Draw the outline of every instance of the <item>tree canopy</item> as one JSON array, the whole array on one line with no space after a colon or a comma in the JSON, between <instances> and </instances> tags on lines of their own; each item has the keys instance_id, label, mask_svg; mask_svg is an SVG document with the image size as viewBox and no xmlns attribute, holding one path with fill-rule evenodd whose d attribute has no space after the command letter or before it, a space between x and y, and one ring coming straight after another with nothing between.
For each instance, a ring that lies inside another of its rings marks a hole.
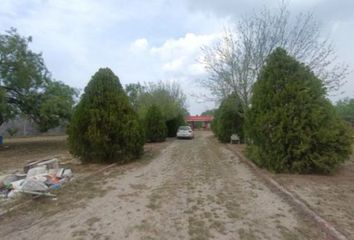
<instances>
[{"instance_id":1,"label":"tree canopy","mask_svg":"<svg viewBox=\"0 0 354 240\"><path fill-rule=\"evenodd\" d=\"M220 141L225 143L230 141L231 134L237 134L243 142L244 132L244 128L243 130L244 125L243 110L239 99L236 94L232 94L223 100L220 106L216 112L215 117L212 124L212 129L214 133Z\"/></svg>"},{"instance_id":2,"label":"tree canopy","mask_svg":"<svg viewBox=\"0 0 354 240\"><path fill-rule=\"evenodd\" d=\"M125 86L125 90L130 101L130 102L135 110L136 111L138 111L140 104L140 98L145 91L145 87L143 86L139 83L130 83L132 84L128 84Z\"/></svg>"},{"instance_id":3,"label":"tree canopy","mask_svg":"<svg viewBox=\"0 0 354 240\"><path fill-rule=\"evenodd\" d=\"M345 120L350 122L354 122L354 99L346 98L337 102L335 106L337 112L341 118Z\"/></svg>"},{"instance_id":4,"label":"tree canopy","mask_svg":"<svg viewBox=\"0 0 354 240\"><path fill-rule=\"evenodd\" d=\"M348 158L351 151L351 131L337 115L332 105L326 97L326 89L322 81L316 77L312 71L306 66L287 54L285 50L278 48L268 57L258 80L254 86L254 91L251 101L251 107L247 115L247 134L250 139L249 151L251 159L261 166L276 172L323 173L329 173Z\"/></svg>"},{"instance_id":5,"label":"tree canopy","mask_svg":"<svg viewBox=\"0 0 354 240\"><path fill-rule=\"evenodd\" d=\"M186 97L181 88L180 85L175 82L163 82L161 81L157 83L150 83L142 85L140 83L136 84L128 84L125 89L128 95L131 102L135 108L138 114L141 119L145 119L148 110L151 106L155 105L160 109L162 117L166 124L167 128L167 136L172 137L176 136L176 133L179 126L185 124L184 116L188 114L186 107Z\"/></svg>"},{"instance_id":6,"label":"tree canopy","mask_svg":"<svg viewBox=\"0 0 354 240\"><path fill-rule=\"evenodd\" d=\"M207 115L214 116L217 110L218 109L210 109L208 110L207 110L201 113L201 116L206 116Z\"/></svg>"},{"instance_id":7,"label":"tree canopy","mask_svg":"<svg viewBox=\"0 0 354 240\"><path fill-rule=\"evenodd\" d=\"M28 46L32 40L31 36L27 38L19 35L15 29L11 29L4 34L0 34L0 125L20 114L26 115L39 125L39 130L46 131L70 119L73 104L77 94L76 90L60 82L53 80L50 73L45 65L42 55L31 51Z\"/></svg>"},{"instance_id":8,"label":"tree canopy","mask_svg":"<svg viewBox=\"0 0 354 240\"><path fill-rule=\"evenodd\" d=\"M76 156L87 162L113 162L115 161L122 162L138 156L143 152L143 146L145 139L143 128L122 87L117 76L108 68L101 68L95 73L86 87L84 92L78 104L75 108L68 130L70 151Z\"/></svg>"},{"instance_id":9,"label":"tree canopy","mask_svg":"<svg viewBox=\"0 0 354 240\"><path fill-rule=\"evenodd\" d=\"M180 85L175 82L163 82L161 81L157 83L149 83L144 86L144 91L140 94L138 102L139 104L139 108L138 112L143 116L145 115L147 110L150 106L155 104L161 109L164 119L167 120L177 117L180 113L185 115L187 113L186 106L186 97L181 89Z\"/></svg>"},{"instance_id":10,"label":"tree canopy","mask_svg":"<svg viewBox=\"0 0 354 240\"><path fill-rule=\"evenodd\" d=\"M164 120L161 112L158 106L156 105L151 105L148 109L144 120L145 126L145 128L146 138L148 142L161 142L165 141L167 135L167 131L166 124Z\"/></svg>"}]
</instances>

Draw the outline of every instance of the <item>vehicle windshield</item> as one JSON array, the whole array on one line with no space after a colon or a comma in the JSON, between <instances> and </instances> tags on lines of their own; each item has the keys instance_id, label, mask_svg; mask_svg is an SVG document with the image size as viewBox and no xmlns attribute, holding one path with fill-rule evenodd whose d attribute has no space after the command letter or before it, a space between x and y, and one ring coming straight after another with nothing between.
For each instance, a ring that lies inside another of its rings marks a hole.
<instances>
[{"instance_id":1,"label":"vehicle windshield","mask_svg":"<svg viewBox=\"0 0 354 240\"><path fill-rule=\"evenodd\" d=\"M188 126L180 126L178 130L190 130L192 129Z\"/></svg>"}]
</instances>

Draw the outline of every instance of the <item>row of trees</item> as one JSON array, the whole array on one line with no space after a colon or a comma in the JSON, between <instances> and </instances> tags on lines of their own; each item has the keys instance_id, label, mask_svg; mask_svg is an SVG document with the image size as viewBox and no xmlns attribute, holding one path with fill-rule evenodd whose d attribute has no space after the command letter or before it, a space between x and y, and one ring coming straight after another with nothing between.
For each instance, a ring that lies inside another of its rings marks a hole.
<instances>
[{"instance_id":1,"label":"row of trees","mask_svg":"<svg viewBox=\"0 0 354 240\"><path fill-rule=\"evenodd\" d=\"M219 108L215 111L214 115L214 119L211 125L212 130L217 137L221 142L226 143L230 141L231 135L237 133L241 141L245 140L244 139L244 130L243 128L244 124L243 109L238 98L237 94L232 94L225 98L221 103Z\"/></svg>"},{"instance_id":2,"label":"row of trees","mask_svg":"<svg viewBox=\"0 0 354 240\"><path fill-rule=\"evenodd\" d=\"M256 164L276 172L289 172L308 173L313 172L328 173L341 163L347 159L351 152L352 132L339 116L351 122L350 100L341 101L336 104L337 111L326 97L328 92L337 89L342 85L349 70L345 64L341 65L335 62L335 53L328 39L321 38L320 27L311 14L301 14L292 21L286 4L282 3L277 12L267 9L262 10L242 19L235 30L226 30L223 38L217 45L204 48L204 62L210 77L201 81L202 86L208 88L214 97L222 103L216 112L212 127L215 134L221 142L229 142L231 134L236 133L241 137L241 141L247 141L249 156Z\"/></svg>"},{"instance_id":3,"label":"row of trees","mask_svg":"<svg viewBox=\"0 0 354 240\"><path fill-rule=\"evenodd\" d=\"M85 89L80 101L75 108L68 130L70 151L76 156L87 162L109 162L118 161L123 162L140 156L143 151L143 146L146 141L151 142L160 142L165 140L170 127L172 126L174 131L178 126L166 124L172 121L183 121L183 113L186 111L184 107L184 96L178 85L169 83L150 84L145 86L138 84L131 84L126 86L126 90L124 90L120 83L119 79L109 68L99 69L93 76Z\"/></svg>"},{"instance_id":4,"label":"row of trees","mask_svg":"<svg viewBox=\"0 0 354 240\"><path fill-rule=\"evenodd\" d=\"M238 133L242 140L246 139L248 146L247 151L250 158L257 164L275 172L318 173L330 173L341 163L348 159L352 149L352 130L343 119L351 120L352 100L339 101L335 108L326 97L326 89L323 82L308 67L287 54L283 48L277 48L273 53L269 55L257 81L254 85L249 109L246 113L242 111L240 100L235 93L224 99L216 112L212 127L215 134L221 142L228 142L232 133Z\"/></svg>"},{"instance_id":5,"label":"row of trees","mask_svg":"<svg viewBox=\"0 0 354 240\"><path fill-rule=\"evenodd\" d=\"M50 129L61 125L66 126L70 122L68 129L70 151L85 161L123 161L139 156L143 150L143 145L146 141L153 142L164 141L167 136L175 136L178 126L184 124L184 117L187 113L186 106L186 98L177 83L169 82L150 83L145 85L137 84L130 84L123 88L117 76L108 68L98 70L92 77L85 89L78 104L74 107L78 91L58 81L54 80L45 65L42 55L35 53L28 48L32 40L31 36L26 38L19 35L15 29L11 29L4 34L0 35L0 125L16 117L21 116L32 119L37 125L40 131L44 132Z\"/></svg>"},{"instance_id":6,"label":"row of trees","mask_svg":"<svg viewBox=\"0 0 354 240\"><path fill-rule=\"evenodd\" d=\"M155 119L156 121L161 123L159 127L160 139L159 141L163 140L167 137L175 137L179 126L185 124L184 116L188 114L186 103L186 97L181 88L176 82L163 82L161 81L157 83L149 83L143 85L139 83L135 84L128 84L125 89L134 109L136 110L141 120L147 122L143 119ZM156 138L150 138L150 134L155 135L158 133L151 133L152 129L148 126L146 126L146 131L149 135L147 135L147 140L152 142L156 141Z\"/></svg>"},{"instance_id":7,"label":"row of trees","mask_svg":"<svg viewBox=\"0 0 354 240\"><path fill-rule=\"evenodd\" d=\"M354 98L350 99L351 98L346 98L337 102L335 106L337 112L342 119L353 124L354 122Z\"/></svg>"}]
</instances>

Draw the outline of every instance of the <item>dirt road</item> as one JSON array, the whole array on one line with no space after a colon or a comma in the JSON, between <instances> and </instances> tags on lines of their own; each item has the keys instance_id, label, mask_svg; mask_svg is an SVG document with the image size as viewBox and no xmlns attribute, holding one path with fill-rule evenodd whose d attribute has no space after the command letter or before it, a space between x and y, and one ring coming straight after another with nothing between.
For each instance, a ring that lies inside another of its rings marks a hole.
<instances>
[{"instance_id":1,"label":"dirt road","mask_svg":"<svg viewBox=\"0 0 354 240\"><path fill-rule=\"evenodd\" d=\"M197 133L195 140L182 140L174 141L149 163L109 178L105 188L110 190L104 195L85 200L85 204L81 207L72 207L41 219L37 222L27 219L27 224L22 224L14 228L15 220L0 222L0 239L164 239L320 239L324 237L311 221L302 216L294 209L264 185L260 179L256 176L228 150L220 144L206 132Z\"/></svg>"}]
</instances>

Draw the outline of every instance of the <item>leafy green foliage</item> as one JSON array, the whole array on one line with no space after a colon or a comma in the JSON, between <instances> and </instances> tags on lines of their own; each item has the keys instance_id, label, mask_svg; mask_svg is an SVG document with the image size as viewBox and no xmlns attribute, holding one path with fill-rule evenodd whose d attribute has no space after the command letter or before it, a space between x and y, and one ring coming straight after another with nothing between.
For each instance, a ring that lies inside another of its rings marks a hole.
<instances>
[{"instance_id":1,"label":"leafy green foliage","mask_svg":"<svg viewBox=\"0 0 354 240\"><path fill-rule=\"evenodd\" d=\"M229 142L232 134L237 134L242 141L244 136L243 131L243 125L244 121L242 111L242 107L238 98L236 94L233 94L226 98L221 104L215 115L211 126L214 133L218 138L222 142Z\"/></svg>"},{"instance_id":2,"label":"leafy green foliage","mask_svg":"<svg viewBox=\"0 0 354 240\"><path fill-rule=\"evenodd\" d=\"M125 90L129 99L129 100L133 107L136 112L138 110L140 105L139 104L139 97L144 93L144 89L145 89L140 83L134 84L136 83L130 83L132 84L128 84L125 86Z\"/></svg>"},{"instance_id":3,"label":"leafy green foliage","mask_svg":"<svg viewBox=\"0 0 354 240\"><path fill-rule=\"evenodd\" d=\"M70 119L74 98L77 94L76 91L63 83L52 80L50 74L45 65L41 54L34 53L28 48L28 44L32 41L31 37L25 38L19 35L14 28L4 34L0 35L0 125L6 121L11 119L20 114L26 115L37 123L41 131L46 131L51 128L55 127Z\"/></svg>"},{"instance_id":4,"label":"leafy green foliage","mask_svg":"<svg viewBox=\"0 0 354 240\"><path fill-rule=\"evenodd\" d=\"M71 117L73 109L74 101L73 97L76 93L74 89L60 82L49 82L46 87L45 92L41 94L41 101L39 105L39 110L37 118L38 125L40 130L44 132L52 128L66 123Z\"/></svg>"},{"instance_id":5,"label":"leafy green foliage","mask_svg":"<svg viewBox=\"0 0 354 240\"><path fill-rule=\"evenodd\" d=\"M150 106L145 117L145 128L146 138L148 142L161 142L165 141L167 133L167 130L166 125L161 112L157 105L153 105L151 106Z\"/></svg>"},{"instance_id":6,"label":"leafy green foliage","mask_svg":"<svg viewBox=\"0 0 354 240\"><path fill-rule=\"evenodd\" d=\"M141 119L145 119L148 109L153 105L157 106L160 110L167 127L167 134L170 138L176 136L176 133L179 126L184 124L184 116L188 114L186 107L186 97L177 83L173 82L160 82L156 83L150 83L143 86L139 84L130 84L126 86L126 91L132 104L133 104L138 113L138 114Z\"/></svg>"},{"instance_id":7,"label":"leafy green foliage","mask_svg":"<svg viewBox=\"0 0 354 240\"><path fill-rule=\"evenodd\" d=\"M345 120L350 122L354 122L354 99L345 98L345 99L338 101L335 106L337 112L341 118Z\"/></svg>"},{"instance_id":8,"label":"leafy green foliage","mask_svg":"<svg viewBox=\"0 0 354 240\"><path fill-rule=\"evenodd\" d=\"M196 129L202 129L204 125L204 123L202 122L195 122L193 123L193 127L196 131Z\"/></svg>"},{"instance_id":9,"label":"leafy green foliage","mask_svg":"<svg viewBox=\"0 0 354 240\"><path fill-rule=\"evenodd\" d=\"M217 110L218 109L211 109L207 110L201 113L201 116L209 116L207 115L211 116L214 116Z\"/></svg>"},{"instance_id":10,"label":"leafy green foliage","mask_svg":"<svg viewBox=\"0 0 354 240\"><path fill-rule=\"evenodd\" d=\"M139 109L138 111L140 116L145 116L148 108L152 105L157 105L161 110L163 117L167 120L171 119L178 116L178 114L183 114L187 113L185 105L186 97L183 93L180 87L177 83L160 82L158 83L150 83L144 86L144 91L140 94L138 102L139 102Z\"/></svg>"},{"instance_id":11,"label":"leafy green foliage","mask_svg":"<svg viewBox=\"0 0 354 240\"><path fill-rule=\"evenodd\" d=\"M278 48L269 56L257 82L254 86L253 96L251 100L251 108L247 115L247 134L250 139L249 156L259 165L275 172L320 173L329 173L348 158L351 151L351 137L348 130L343 122L337 115L332 105L325 97L326 91L321 81L308 68L288 55L285 50Z\"/></svg>"},{"instance_id":12,"label":"leafy green foliage","mask_svg":"<svg viewBox=\"0 0 354 240\"><path fill-rule=\"evenodd\" d=\"M218 124L219 120L218 122L219 116L219 109L217 109L214 114L214 118L212 122L211 123L211 129L215 136L218 136Z\"/></svg>"},{"instance_id":13,"label":"leafy green foliage","mask_svg":"<svg viewBox=\"0 0 354 240\"><path fill-rule=\"evenodd\" d=\"M181 126L186 125L186 123L183 115L180 113L175 117L166 121L167 132L167 136L170 137L175 137L177 133L177 131L180 125Z\"/></svg>"},{"instance_id":14,"label":"leafy green foliage","mask_svg":"<svg viewBox=\"0 0 354 240\"><path fill-rule=\"evenodd\" d=\"M108 68L101 68L95 73L86 87L79 103L76 107L68 129L69 139L69 146L72 153L87 162L122 162L141 155L143 150L144 138L144 132L137 115L132 108L117 76Z\"/></svg>"}]
</instances>

